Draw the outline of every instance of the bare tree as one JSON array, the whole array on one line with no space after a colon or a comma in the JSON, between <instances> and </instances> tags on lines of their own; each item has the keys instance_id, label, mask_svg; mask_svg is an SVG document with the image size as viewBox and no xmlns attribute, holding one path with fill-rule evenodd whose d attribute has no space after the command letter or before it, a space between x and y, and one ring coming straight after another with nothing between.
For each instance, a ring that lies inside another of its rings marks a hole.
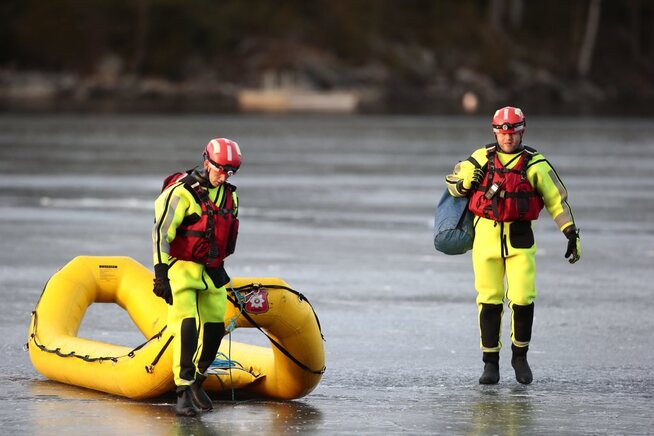
<instances>
[{"instance_id":1,"label":"bare tree","mask_svg":"<svg viewBox=\"0 0 654 436\"><path fill-rule=\"evenodd\" d=\"M139 74L142 72L142 68L147 55L147 48L149 28L149 20L150 0L138 0L136 7L135 27L134 38L134 50L131 62L130 69L132 73Z\"/></svg>"},{"instance_id":2,"label":"bare tree","mask_svg":"<svg viewBox=\"0 0 654 436\"><path fill-rule=\"evenodd\" d=\"M491 0L489 4L488 15L489 24L491 29L498 34L503 34L503 20L505 13L505 0Z\"/></svg>"},{"instance_id":3,"label":"bare tree","mask_svg":"<svg viewBox=\"0 0 654 436\"><path fill-rule=\"evenodd\" d=\"M510 0L509 5L509 21L511 28L515 29L520 27L522 24L524 8L524 0Z\"/></svg>"},{"instance_id":4,"label":"bare tree","mask_svg":"<svg viewBox=\"0 0 654 436\"><path fill-rule=\"evenodd\" d=\"M601 11L601 0L590 0L587 17L584 35L579 55L577 66L578 74L582 77L586 77L589 73L599 26Z\"/></svg>"}]
</instances>

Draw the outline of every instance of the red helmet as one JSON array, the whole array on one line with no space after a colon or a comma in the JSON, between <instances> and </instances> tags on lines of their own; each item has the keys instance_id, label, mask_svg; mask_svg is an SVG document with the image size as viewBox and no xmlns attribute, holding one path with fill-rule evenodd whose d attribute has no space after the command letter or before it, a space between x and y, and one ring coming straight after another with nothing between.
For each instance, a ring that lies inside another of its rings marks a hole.
<instances>
[{"instance_id":1,"label":"red helmet","mask_svg":"<svg viewBox=\"0 0 654 436\"><path fill-rule=\"evenodd\" d=\"M492 120L493 133L515 133L524 131L526 124L526 119L521 109L509 106L496 110Z\"/></svg>"},{"instance_id":2,"label":"red helmet","mask_svg":"<svg viewBox=\"0 0 654 436\"><path fill-rule=\"evenodd\" d=\"M241 152L237 142L224 138L213 138L207 145L203 154L204 159L216 169L234 173L238 170L241 164Z\"/></svg>"}]
</instances>

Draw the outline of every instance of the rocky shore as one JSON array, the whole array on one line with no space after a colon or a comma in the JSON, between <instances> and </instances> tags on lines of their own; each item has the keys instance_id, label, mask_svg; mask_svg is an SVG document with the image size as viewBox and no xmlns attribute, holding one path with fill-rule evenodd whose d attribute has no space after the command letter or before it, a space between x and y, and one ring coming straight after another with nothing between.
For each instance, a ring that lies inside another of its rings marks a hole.
<instances>
[{"instance_id":1,"label":"rocky shore","mask_svg":"<svg viewBox=\"0 0 654 436\"><path fill-rule=\"evenodd\" d=\"M444 67L431 56L420 52L402 54L407 58L399 71L380 64L371 64L354 68L310 58L292 68L245 72L242 82L218 77L213 74L199 74L176 80L152 76L139 76L122 72L118 60L106 59L93 74L83 75L72 73L34 71L0 70L0 110L6 112L19 111L164 112L236 112L245 110L239 103L239 94L247 90L280 90L291 93L351 93L356 102L351 110L361 113L427 113L440 114L485 113L499 105L507 103L529 107L532 114L631 115L654 116L654 88L646 83L617 83L609 85L599 85L589 80L562 78L543 68L534 68L513 60L508 67L509 77L505 84L498 83L488 74L466 66Z\"/></svg>"}]
</instances>

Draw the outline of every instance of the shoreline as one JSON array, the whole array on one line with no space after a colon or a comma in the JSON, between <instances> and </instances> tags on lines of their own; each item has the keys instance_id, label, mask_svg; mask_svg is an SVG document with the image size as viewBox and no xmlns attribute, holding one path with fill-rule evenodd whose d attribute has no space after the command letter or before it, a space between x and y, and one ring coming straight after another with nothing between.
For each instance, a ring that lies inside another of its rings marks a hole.
<instances>
[{"instance_id":1,"label":"shoreline","mask_svg":"<svg viewBox=\"0 0 654 436\"><path fill-rule=\"evenodd\" d=\"M191 79L175 81L155 77L113 76L97 75L82 77L71 74L0 70L0 112L33 113L61 112L112 113L330 113L444 115L485 115L505 103L528 108L531 115L602 116L629 116L654 117L654 105L647 91L638 96L621 94L616 91L603 91L588 82L557 83L556 87L533 84L537 87L529 92L486 84L483 89L464 81L453 79L448 87L438 89L403 83L381 83L344 88L318 89L307 87L254 88L237 84L213 80ZM285 93L291 96L309 94L323 97L326 104L313 102L305 107L289 105L276 107L256 106L245 107L239 97L248 92L264 94ZM330 106L330 98L341 95L355 96L357 102Z\"/></svg>"}]
</instances>

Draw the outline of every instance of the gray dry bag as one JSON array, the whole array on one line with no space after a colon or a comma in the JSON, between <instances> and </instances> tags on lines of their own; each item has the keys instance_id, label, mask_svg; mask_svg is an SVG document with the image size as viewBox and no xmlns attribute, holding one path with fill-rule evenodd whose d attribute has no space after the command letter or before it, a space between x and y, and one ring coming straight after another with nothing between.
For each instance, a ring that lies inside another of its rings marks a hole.
<instances>
[{"instance_id":1,"label":"gray dry bag","mask_svg":"<svg viewBox=\"0 0 654 436\"><path fill-rule=\"evenodd\" d=\"M437 250L446 254L451 255L463 254L472 248L474 239L474 227L473 220L474 216L468 209L469 197L453 197L446 189L439 202L436 208L434 226L434 245Z\"/></svg>"}]
</instances>

